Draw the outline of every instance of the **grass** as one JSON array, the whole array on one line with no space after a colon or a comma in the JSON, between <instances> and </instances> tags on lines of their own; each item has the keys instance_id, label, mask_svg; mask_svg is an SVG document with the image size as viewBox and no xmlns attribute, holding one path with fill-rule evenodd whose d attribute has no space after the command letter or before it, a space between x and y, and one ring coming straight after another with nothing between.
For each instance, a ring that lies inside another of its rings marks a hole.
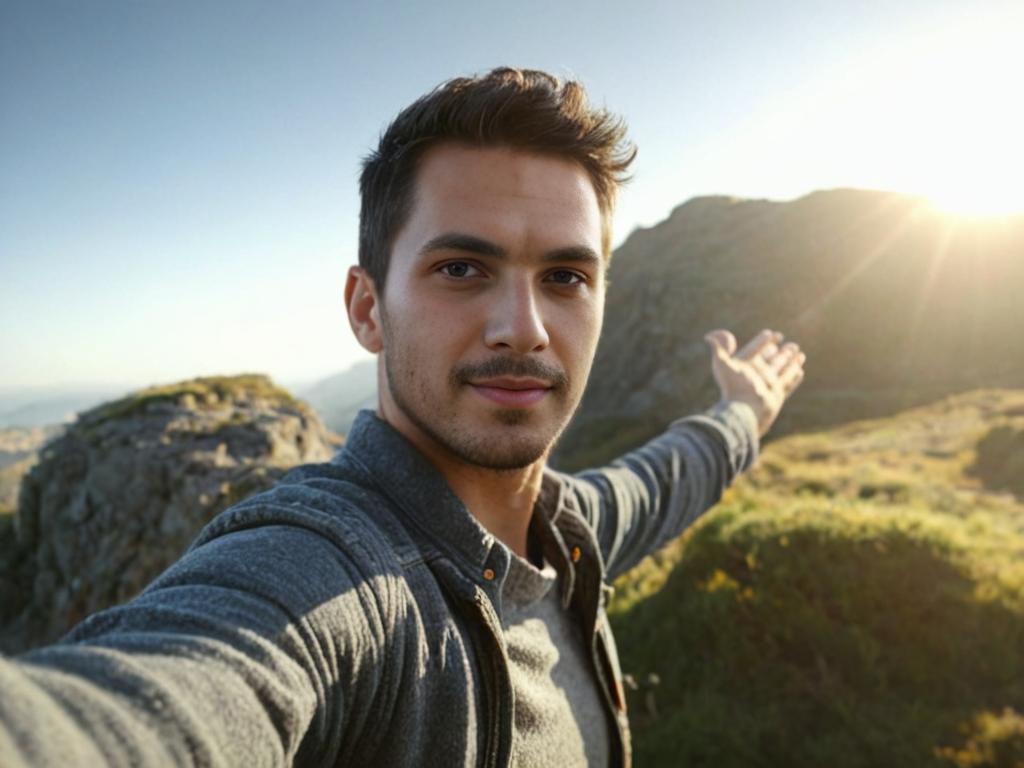
<instances>
[{"instance_id":1,"label":"grass","mask_svg":"<svg viewBox=\"0 0 1024 768\"><path fill-rule=\"evenodd\" d=\"M625 670L641 681L657 674L660 686L645 684L630 697L637 764L712 766L898 766L1021 765L1020 712L1024 712L1024 504L1004 482L1013 473L990 476L975 468L1012 465L1019 455L1014 431L1022 427L1024 392L977 392L880 421L855 423L826 433L790 437L767 448L757 469L730 490L721 504L687 534L619 580L611 612ZM993 449L993 430L997 436L1006 454Z\"/></svg>"},{"instance_id":2,"label":"grass","mask_svg":"<svg viewBox=\"0 0 1024 768\"><path fill-rule=\"evenodd\" d=\"M80 422L90 424L117 418L124 418L145 412L152 405L162 403L173 403L193 408L214 407L227 401L266 400L305 413L309 408L303 402L295 398L286 390L275 385L267 376L260 374L245 374L236 376L203 377L168 385L155 386L132 393L123 398L100 406L80 415Z\"/></svg>"}]
</instances>

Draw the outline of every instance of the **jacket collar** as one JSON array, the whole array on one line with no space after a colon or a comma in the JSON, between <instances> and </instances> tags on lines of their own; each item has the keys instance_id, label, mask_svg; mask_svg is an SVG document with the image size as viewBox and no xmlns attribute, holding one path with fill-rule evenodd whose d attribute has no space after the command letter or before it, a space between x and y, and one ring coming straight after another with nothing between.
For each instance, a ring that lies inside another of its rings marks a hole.
<instances>
[{"instance_id":1,"label":"jacket collar","mask_svg":"<svg viewBox=\"0 0 1024 768\"><path fill-rule=\"evenodd\" d=\"M497 603L512 553L478 522L452 490L440 472L398 431L370 410L361 410L347 435L345 446L331 462L353 466L397 507L427 557L438 554L452 561ZM531 521L531 533L540 541L544 556L561 574L563 602L567 605L572 595L575 576L572 554L559 529L568 524L573 533L579 527L565 504L565 482L559 473L545 469L541 493Z\"/></svg>"},{"instance_id":2,"label":"jacket collar","mask_svg":"<svg viewBox=\"0 0 1024 768\"><path fill-rule=\"evenodd\" d=\"M344 448L333 458L333 463L348 463L361 469L364 477L393 503L426 557L440 555L453 562L493 597L492 592L504 578L508 568L508 550L473 517L436 468L397 430L370 410L361 410L347 435Z\"/></svg>"}]
</instances>

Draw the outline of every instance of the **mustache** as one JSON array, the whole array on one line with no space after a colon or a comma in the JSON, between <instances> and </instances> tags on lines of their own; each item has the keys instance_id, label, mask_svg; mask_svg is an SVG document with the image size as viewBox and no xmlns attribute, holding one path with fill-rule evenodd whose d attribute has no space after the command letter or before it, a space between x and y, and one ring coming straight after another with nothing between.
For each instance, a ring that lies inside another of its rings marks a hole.
<instances>
[{"instance_id":1,"label":"mustache","mask_svg":"<svg viewBox=\"0 0 1024 768\"><path fill-rule=\"evenodd\" d=\"M553 388L562 389L568 385L568 377L561 369L536 359L504 357L497 357L478 363L463 363L453 369L450 375L452 383L458 385L466 385L475 380L507 376L536 378L548 382Z\"/></svg>"}]
</instances>

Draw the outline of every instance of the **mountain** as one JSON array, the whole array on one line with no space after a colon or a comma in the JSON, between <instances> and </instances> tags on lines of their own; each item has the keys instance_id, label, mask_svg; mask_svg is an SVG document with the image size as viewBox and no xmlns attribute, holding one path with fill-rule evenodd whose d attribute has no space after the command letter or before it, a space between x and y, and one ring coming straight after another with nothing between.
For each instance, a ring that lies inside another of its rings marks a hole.
<instances>
[{"instance_id":1,"label":"mountain","mask_svg":"<svg viewBox=\"0 0 1024 768\"><path fill-rule=\"evenodd\" d=\"M226 507L269 486L296 464L329 460L340 443L308 406L260 375L199 379L143 390L87 411L41 451L37 462L22 479L16 514L0 515L0 652L12 653L55 640L84 616L130 598L180 556L205 523Z\"/></svg>"},{"instance_id":2,"label":"mountain","mask_svg":"<svg viewBox=\"0 0 1024 768\"><path fill-rule=\"evenodd\" d=\"M836 424L855 418L884 415L978 386L1024 386L1024 216L991 221L950 218L917 198L887 192L841 189L818 192L787 203L708 196L687 201L656 227L634 231L613 255L604 329L585 398L554 459L561 467L576 468L605 460L658 432L668 420L713 403L716 395L703 333L717 327L730 328L742 342L767 326L782 331L807 351L806 379L773 430L773 435Z\"/></svg>"},{"instance_id":3,"label":"mountain","mask_svg":"<svg viewBox=\"0 0 1024 768\"><path fill-rule=\"evenodd\" d=\"M375 408L377 403L376 359L359 362L342 372L321 380L312 385L298 390L296 394L311 405L317 412L328 428L339 434L346 434L359 410L366 408Z\"/></svg>"},{"instance_id":4,"label":"mountain","mask_svg":"<svg viewBox=\"0 0 1024 768\"><path fill-rule=\"evenodd\" d=\"M65 423L73 420L76 413L92 407L122 394L125 389L71 389L58 391L42 392L35 390L11 391L0 394L0 428L18 427L22 428L43 427Z\"/></svg>"},{"instance_id":5,"label":"mountain","mask_svg":"<svg viewBox=\"0 0 1024 768\"><path fill-rule=\"evenodd\" d=\"M637 765L794 766L869 768L876 766L1014 766L1024 762L1024 389L972 391L883 419L850 423L830 430L788 436L767 446L756 467L686 534L618 580L610 613L625 670Z\"/></svg>"}]
</instances>

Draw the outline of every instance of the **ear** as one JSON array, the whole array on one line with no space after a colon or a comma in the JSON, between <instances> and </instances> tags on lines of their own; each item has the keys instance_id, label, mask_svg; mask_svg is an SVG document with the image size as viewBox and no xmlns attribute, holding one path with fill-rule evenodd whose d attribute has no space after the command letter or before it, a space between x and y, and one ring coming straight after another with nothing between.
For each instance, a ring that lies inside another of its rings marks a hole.
<instances>
[{"instance_id":1,"label":"ear","mask_svg":"<svg viewBox=\"0 0 1024 768\"><path fill-rule=\"evenodd\" d=\"M380 304L374 282L366 270L358 266L351 266L348 272L345 290L345 299L350 326L359 343L368 351L375 354L383 350L383 336L380 315Z\"/></svg>"}]
</instances>

